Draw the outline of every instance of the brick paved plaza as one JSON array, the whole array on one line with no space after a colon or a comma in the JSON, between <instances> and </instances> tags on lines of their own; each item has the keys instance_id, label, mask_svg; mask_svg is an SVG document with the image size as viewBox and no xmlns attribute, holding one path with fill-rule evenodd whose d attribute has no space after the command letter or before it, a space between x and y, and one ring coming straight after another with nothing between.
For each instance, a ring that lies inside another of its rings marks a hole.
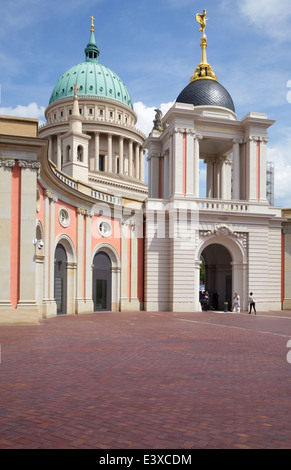
<instances>
[{"instance_id":1,"label":"brick paved plaza","mask_svg":"<svg viewBox=\"0 0 291 470\"><path fill-rule=\"evenodd\" d=\"M103 449L186 449L291 448L291 364L287 360L287 343L291 336L291 312L260 313L256 316L243 313L152 313L141 312L137 313L106 313L78 316L64 316L42 321L39 326L0 327L1 358L0 371L0 449L26 448Z\"/></svg>"}]
</instances>

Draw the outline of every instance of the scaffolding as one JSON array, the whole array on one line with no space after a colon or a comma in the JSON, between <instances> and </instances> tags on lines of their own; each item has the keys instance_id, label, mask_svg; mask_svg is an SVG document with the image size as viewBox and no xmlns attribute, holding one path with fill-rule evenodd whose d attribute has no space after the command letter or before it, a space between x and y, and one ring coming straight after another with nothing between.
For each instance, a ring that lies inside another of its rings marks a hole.
<instances>
[{"instance_id":1,"label":"scaffolding","mask_svg":"<svg viewBox=\"0 0 291 470\"><path fill-rule=\"evenodd\" d=\"M272 162L267 162L266 182L266 196L271 206L274 206L274 163Z\"/></svg>"}]
</instances>

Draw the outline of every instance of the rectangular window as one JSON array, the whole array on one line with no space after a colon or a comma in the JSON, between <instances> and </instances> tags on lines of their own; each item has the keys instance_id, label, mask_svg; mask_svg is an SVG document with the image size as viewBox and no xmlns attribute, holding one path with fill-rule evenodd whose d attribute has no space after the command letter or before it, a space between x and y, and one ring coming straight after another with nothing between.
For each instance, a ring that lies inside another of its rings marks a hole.
<instances>
[{"instance_id":1,"label":"rectangular window","mask_svg":"<svg viewBox=\"0 0 291 470\"><path fill-rule=\"evenodd\" d=\"M102 116L103 116L103 109L100 109L99 111L99 115Z\"/></svg>"},{"instance_id":2,"label":"rectangular window","mask_svg":"<svg viewBox=\"0 0 291 470\"><path fill-rule=\"evenodd\" d=\"M110 118L114 117L113 116L113 112L111 110L109 114Z\"/></svg>"},{"instance_id":3,"label":"rectangular window","mask_svg":"<svg viewBox=\"0 0 291 470\"><path fill-rule=\"evenodd\" d=\"M93 115L93 110L91 107L89 110L89 114L92 115Z\"/></svg>"},{"instance_id":4,"label":"rectangular window","mask_svg":"<svg viewBox=\"0 0 291 470\"><path fill-rule=\"evenodd\" d=\"M72 110L70 109L69 111L69 115L72 115Z\"/></svg>"},{"instance_id":5,"label":"rectangular window","mask_svg":"<svg viewBox=\"0 0 291 470\"><path fill-rule=\"evenodd\" d=\"M104 159L104 155L99 155L99 171L103 171L105 170Z\"/></svg>"}]
</instances>

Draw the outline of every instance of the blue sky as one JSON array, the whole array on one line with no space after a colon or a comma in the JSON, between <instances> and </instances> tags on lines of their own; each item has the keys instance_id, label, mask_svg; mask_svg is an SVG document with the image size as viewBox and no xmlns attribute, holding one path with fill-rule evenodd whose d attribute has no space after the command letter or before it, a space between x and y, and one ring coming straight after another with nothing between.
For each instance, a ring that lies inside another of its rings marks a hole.
<instances>
[{"instance_id":1,"label":"blue sky","mask_svg":"<svg viewBox=\"0 0 291 470\"><path fill-rule=\"evenodd\" d=\"M199 27L194 15L206 8L208 20L206 32L208 41L207 58L222 85L229 91L235 104L238 120L251 111L267 113L268 117L277 121L269 131L268 158L275 163L275 204L291 208L291 0L155 0L118 0L69 0L44 2L40 0L8 0L1 5L0 26L0 75L1 93L0 114L11 114L37 118L43 122L43 112L48 103L52 89L60 76L73 65L84 61L84 50L89 39L91 14L95 17L95 38L100 51L99 61L117 73L127 85L138 116L138 127L146 133L150 131L156 106L166 110L188 83L201 56Z\"/></svg>"}]
</instances>

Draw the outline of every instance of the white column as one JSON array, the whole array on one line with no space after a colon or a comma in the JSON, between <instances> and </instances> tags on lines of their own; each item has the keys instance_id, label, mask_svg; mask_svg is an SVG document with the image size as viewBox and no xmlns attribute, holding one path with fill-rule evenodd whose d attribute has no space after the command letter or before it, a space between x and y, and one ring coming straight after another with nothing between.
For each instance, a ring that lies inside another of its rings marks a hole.
<instances>
[{"instance_id":1,"label":"white column","mask_svg":"<svg viewBox=\"0 0 291 470\"><path fill-rule=\"evenodd\" d=\"M20 287L18 307L23 309L23 307L32 309L36 307L35 290L35 276L36 272L35 261L35 248L33 244L33 240L35 237L36 230L35 207L35 202L37 183L37 171L40 167L40 163L36 161L19 160L18 164L21 168L21 209L20 232Z\"/></svg>"},{"instance_id":2,"label":"white column","mask_svg":"<svg viewBox=\"0 0 291 470\"><path fill-rule=\"evenodd\" d=\"M123 152L124 154L123 148L124 150L124 139L125 138L121 137L119 139L119 173L122 174L124 173L124 157Z\"/></svg>"},{"instance_id":3,"label":"white column","mask_svg":"<svg viewBox=\"0 0 291 470\"><path fill-rule=\"evenodd\" d=\"M152 182L151 165L151 158L149 158L147 159L148 163L148 197L151 198L152 196Z\"/></svg>"},{"instance_id":4,"label":"white column","mask_svg":"<svg viewBox=\"0 0 291 470\"><path fill-rule=\"evenodd\" d=\"M220 162L219 158L216 158L214 161L214 186L213 197L215 198L219 198L220 192L220 184L221 180L220 167Z\"/></svg>"},{"instance_id":5,"label":"white column","mask_svg":"<svg viewBox=\"0 0 291 470\"><path fill-rule=\"evenodd\" d=\"M139 156L139 145L137 142L135 150L135 176L138 180L140 177L140 173Z\"/></svg>"},{"instance_id":6,"label":"white column","mask_svg":"<svg viewBox=\"0 0 291 470\"><path fill-rule=\"evenodd\" d=\"M213 192L213 162L211 158L209 158L203 161L207 164L207 186L206 197L208 198L212 198L214 197Z\"/></svg>"},{"instance_id":7,"label":"white column","mask_svg":"<svg viewBox=\"0 0 291 470\"><path fill-rule=\"evenodd\" d=\"M145 171L145 152L143 148L141 146L140 151L140 179L143 183L145 180L145 175L144 177Z\"/></svg>"},{"instance_id":8,"label":"white column","mask_svg":"<svg viewBox=\"0 0 291 470\"><path fill-rule=\"evenodd\" d=\"M203 139L201 138L203 137L197 134L196 135L194 141L194 197L199 197L199 140Z\"/></svg>"},{"instance_id":9,"label":"white column","mask_svg":"<svg viewBox=\"0 0 291 470\"><path fill-rule=\"evenodd\" d=\"M98 171L99 169L99 162L100 144L100 134L99 132L95 132L95 168L94 166L95 171Z\"/></svg>"},{"instance_id":10,"label":"white column","mask_svg":"<svg viewBox=\"0 0 291 470\"><path fill-rule=\"evenodd\" d=\"M131 140L129 140L129 150L128 171L128 175L131 176L133 175L132 166L133 168L133 141Z\"/></svg>"},{"instance_id":11,"label":"white column","mask_svg":"<svg viewBox=\"0 0 291 470\"><path fill-rule=\"evenodd\" d=\"M92 288L92 276L91 247L91 236L92 220L93 212L86 211L85 222L85 276L85 299L87 306L87 311L93 311Z\"/></svg>"},{"instance_id":12,"label":"white column","mask_svg":"<svg viewBox=\"0 0 291 470\"><path fill-rule=\"evenodd\" d=\"M50 263L49 268L49 297L51 301L54 300L54 266L55 248L54 244L55 236L55 203L58 199L56 195L52 194L50 196L49 212L50 224L49 234L50 232L49 238L50 236L49 245L50 243L49 256Z\"/></svg>"},{"instance_id":13,"label":"white column","mask_svg":"<svg viewBox=\"0 0 291 470\"><path fill-rule=\"evenodd\" d=\"M52 137L49 138L48 151L48 156L49 160L51 160L52 162L53 150L53 141Z\"/></svg>"},{"instance_id":14,"label":"white column","mask_svg":"<svg viewBox=\"0 0 291 470\"><path fill-rule=\"evenodd\" d=\"M11 170L15 165L15 160L8 160L0 159L0 197L1 201L0 222L1 231L0 244L0 307L11 307L10 298L10 251L15 249L11 244L10 240L11 236Z\"/></svg>"},{"instance_id":15,"label":"white column","mask_svg":"<svg viewBox=\"0 0 291 470\"><path fill-rule=\"evenodd\" d=\"M49 190L45 190L44 209L44 257L43 280L43 289L42 312L43 317L46 318L57 315L57 307L54 298L54 217L55 203L59 198Z\"/></svg>"},{"instance_id":16,"label":"white column","mask_svg":"<svg viewBox=\"0 0 291 470\"><path fill-rule=\"evenodd\" d=\"M112 134L108 134L108 142L107 146L108 156L108 172L112 172L113 167L112 148Z\"/></svg>"},{"instance_id":17,"label":"white column","mask_svg":"<svg viewBox=\"0 0 291 470\"><path fill-rule=\"evenodd\" d=\"M84 224L84 220L85 210L81 208L77 208L77 277L76 300L76 309L77 309L76 313L79 313L79 307L83 300L83 264L85 260L83 258L83 244Z\"/></svg>"},{"instance_id":18,"label":"white column","mask_svg":"<svg viewBox=\"0 0 291 470\"><path fill-rule=\"evenodd\" d=\"M225 182L226 192L225 199L227 200L231 200L231 174L232 160L230 155L228 155L225 161Z\"/></svg>"},{"instance_id":19,"label":"white column","mask_svg":"<svg viewBox=\"0 0 291 470\"><path fill-rule=\"evenodd\" d=\"M247 162L246 185L246 200L250 200L257 201L257 137L249 137L247 141Z\"/></svg>"},{"instance_id":20,"label":"white column","mask_svg":"<svg viewBox=\"0 0 291 470\"><path fill-rule=\"evenodd\" d=\"M61 154L61 137L59 134L57 137L57 167L60 171L62 169Z\"/></svg>"},{"instance_id":21,"label":"white column","mask_svg":"<svg viewBox=\"0 0 291 470\"><path fill-rule=\"evenodd\" d=\"M124 222L122 222L121 229L121 290L120 307L121 311L127 310L128 305L129 301L128 296L128 237L129 229L128 225Z\"/></svg>"},{"instance_id":22,"label":"white column","mask_svg":"<svg viewBox=\"0 0 291 470\"><path fill-rule=\"evenodd\" d=\"M137 296L138 290L138 249L137 226L133 225L130 227L131 237L131 296L130 300L131 304L131 310L139 310L140 306L139 301Z\"/></svg>"},{"instance_id":23,"label":"white column","mask_svg":"<svg viewBox=\"0 0 291 470\"><path fill-rule=\"evenodd\" d=\"M187 148L186 155L186 195L189 196L193 196L194 194L195 180L195 171L194 166L195 168L194 138L193 133L195 133L191 130L187 130L186 139L186 150ZM199 154L198 157L199 159Z\"/></svg>"},{"instance_id":24,"label":"white column","mask_svg":"<svg viewBox=\"0 0 291 470\"><path fill-rule=\"evenodd\" d=\"M239 148L239 141L234 139L233 144L233 199L235 200L239 200L240 198L240 163L239 159L240 155Z\"/></svg>"},{"instance_id":25,"label":"white column","mask_svg":"<svg viewBox=\"0 0 291 470\"><path fill-rule=\"evenodd\" d=\"M221 157L220 172L220 198L224 200L226 199L226 175L225 160L225 156Z\"/></svg>"},{"instance_id":26,"label":"white column","mask_svg":"<svg viewBox=\"0 0 291 470\"><path fill-rule=\"evenodd\" d=\"M176 129L173 136L174 140L173 151L173 164L174 162L173 169L173 194L178 195L183 195L183 137L184 129Z\"/></svg>"},{"instance_id":27,"label":"white column","mask_svg":"<svg viewBox=\"0 0 291 470\"><path fill-rule=\"evenodd\" d=\"M164 154L164 173L163 175L164 179L163 183L164 191L163 197L167 199L168 197L169 199L169 152L168 152Z\"/></svg>"}]
</instances>

